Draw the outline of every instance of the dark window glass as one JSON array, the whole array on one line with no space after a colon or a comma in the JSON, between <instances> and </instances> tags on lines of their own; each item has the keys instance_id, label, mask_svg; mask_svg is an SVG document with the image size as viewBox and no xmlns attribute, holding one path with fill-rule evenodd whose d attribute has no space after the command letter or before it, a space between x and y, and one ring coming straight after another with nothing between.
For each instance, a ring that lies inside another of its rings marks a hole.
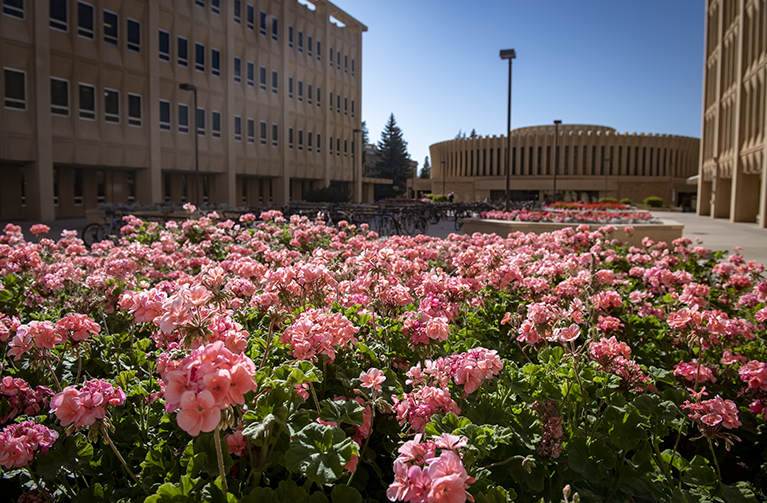
<instances>
[{"instance_id":1,"label":"dark window glass","mask_svg":"<svg viewBox=\"0 0 767 503\"><path fill-rule=\"evenodd\" d=\"M68 91L69 81L51 78L51 110L53 114L60 115L69 115L69 98Z\"/></svg>"},{"instance_id":2,"label":"dark window glass","mask_svg":"<svg viewBox=\"0 0 767 503\"><path fill-rule=\"evenodd\" d=\"M128 121L129 125L136 126L142 126L142 117L141 96L132 94L128 94L128 109L129 117Z\"/></svg>"},{"instance_id":3,"label":"dark window glass","mask_svg":"<svg viewBox=\"0 0 767 503\"><path fill-rule=\"evenodd\" d=\"M118 15L114 13L105 10L103 13L103 18L104 42L116 46L118 45Z\"/></svg>"},{"instance_id":4,"label":"dark window glass","mask_svg":"<svg viewBox=\"0 0 767 503\"><path fill-rule=\"evenodd\" d=\"M235 22L240 23L241 21L241 0L234 0L234 18Z\"/></svg>"},{"instance_id":5,"label":"dark window glass","mask_svg":"<svg viewBox=\"0 0 767 503\"><path fill-rule=\"evenodd\" d=\"M170 35L167 31L159 30L159 56L161 60L166 61L170 61Z\"/></svg>"},{"instance_id":6,"label":"dark window glass","mask_svg":"<svg viewBox=\"0 0 767 503\"><path fill-rule=\"evenodd\" d=\"M90 39L94 39L94 6L82 2L78 2L78 35Z\"/></svg>"},{"instance_id":7,"label":"dark window glass","mask_svg":"<svg viewBox=\"0 0 767 503\"><path fill-rule=\"evenodd\" d=\"M170 102L162 100L160 102L160 129L163 130L170 131L171 127L170 123L171 119Z\"/></svg>"},{"instance_id":8,"label":"dark window glass","mask_svg":"<svg viewBox=\"0 0 767 503\"><path fill-rule=\"evenodd\" d=\"M140 52L141 46L141 26L139 22L134 20L128 19L127 28L128 45L128 49L136 52Z\"/></svg>"},{"instance_id":9,"label":"dark window glass","mask_svg":"<svg viewBox=\"0 0 767 503\"><path fill-rule=\"evenodd\" d=\"M189 120L188 105L182 104L178 104L179 122L179 132L188 133L189 129Z\"/></svg>"},{"instance_id":10,"label":"dark window glass","mask_svg":"<svg viewBox=\"0 0 767 503\"><path fill-rule=\"evenodd\" d=\"M202 108L197 108L196 115L197 134L205 136L205 110Z\"/></svg>"},{"instance_id":11,"label":"dark window glass","mask_svg":"<svg viewBox=\"0 0 767 503\"><path fill-rule=\"evenodd\" d=\"M25 73L23 72L10 69L4 69L5 95L5 107L17 109L26 109Z\"/></svg>"},{"instance_id":12,"label":"dark window glass","mask_svg":"<svg viewBox=\"0 0 767 503\"><path fill-rule=\"evenodd\" d=\"M113 90L105 90L104 97L105 95L105 121L115 123L119 123L119 91Z\"/></svg>"},{"instance_id":13,"label":"dark window glass","mask_svg":"<svg viewBox=\"0 0 767 503\"><path fill-rule=\"evenodd\" d=\"M68 29L67 0L49 0L50 22L50 27L66 31Z\"/></svg>"},{"instance_id":14,"label":"dark window glass","mask_svg":"<svg viewBox=\"0 0 767 503\"><path fill-rule=\"evenodd\" d=\"M4 0L3 5L3 13L9 16L15 17L20 19L24 19L24 0Z\"/></svg>"},{"instance_id":15,"label":"dark window glass","mask_svg":"<svg viewBox=\"0 0 767 503\"><path fill-rule=\"evenodd\" d=\"M188 66L188 40L182 37L178 37L177 42L178 64L181 66Z\"/></svg>"},{"instance_id":16,"label":"dark window glass","mask_svg":"<svg viewBox=\"0 0 767 503\"><path fill-rule=\"evenodd\" d=\"M95 88L92 86L81 84L79 86L79 101L80 113L79 111L80 118L87 119L95 119Z\"/></svg>"},{"instance_id":17,"label":"dark window glass","mask_svg":"<svg viewBox=\"0 0 767 503\"><path fill-rule=\"evenodd\" d=\"M196 70L204 72L205 70L205 49L204 45L199 43L195 43L195 66Z\"/></svg>"}]
</instances>

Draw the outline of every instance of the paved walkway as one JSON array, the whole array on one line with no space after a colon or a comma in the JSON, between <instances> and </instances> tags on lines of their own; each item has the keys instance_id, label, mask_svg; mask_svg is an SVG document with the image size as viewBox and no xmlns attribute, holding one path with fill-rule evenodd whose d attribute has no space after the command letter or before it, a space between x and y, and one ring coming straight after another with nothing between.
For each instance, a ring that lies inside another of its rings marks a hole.
<instances>
[{"instance_id":1,"label":"paved walkway","mask_svg":"<svg viewBox=\"0 0 767 503\"><path fill-rule=\"evenodd\" d=\"M719 250L732 251L733 247L739 246L743 248L742 254L746 260L753 260L767 265L767 229L761 229L754 223L733 223L726 219L714 219L704 216L699 216L693 213L678 213L656 212L658 218L669 220L675 220L684 225L683 235L694 240L699 237L701 245L713 250ZM59 238L63 229L77 230L79 235L85 226L85 219L67 219L46 223L51 227L50 238ZM445 238L451 233L456 232L452 221L443 221L429 227L427 234L436 237ZM36 222L17 222L23 229L28 240L36 239L29 231L29 227ZM0 222L0 230L4 227L7 222Z\"/></svg>"}]
</instances>

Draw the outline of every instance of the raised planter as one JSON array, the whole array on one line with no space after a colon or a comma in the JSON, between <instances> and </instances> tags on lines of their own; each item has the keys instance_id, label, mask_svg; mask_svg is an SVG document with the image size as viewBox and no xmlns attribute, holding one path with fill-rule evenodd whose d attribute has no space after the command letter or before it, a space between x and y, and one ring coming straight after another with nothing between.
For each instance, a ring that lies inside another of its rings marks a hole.
<instances>
[{"instance_id":1,"label":"raised planter","mask_svg":"<svg viewBox=\"0 0 767 503\"><path fill-rule=\"evenodd\" d=\"M617 230L613 232L611 237L621 240L625 244L636 246L641 246L642 238L647 237L656 242L663 241L670 244L673 240L681 238L684 226L677 221L664 219L661 224L593 224L525 222L471 218L465 218L463 232L468 235L476 232L488 234L492 233L502 236L517 232L541 234L548 233L570 227L575 229L580 225L588 225L591 232L607 225L613 225ZM625 227L633 227L634 231L630 237L625 231Z\"/></svg>"}]
</instances>

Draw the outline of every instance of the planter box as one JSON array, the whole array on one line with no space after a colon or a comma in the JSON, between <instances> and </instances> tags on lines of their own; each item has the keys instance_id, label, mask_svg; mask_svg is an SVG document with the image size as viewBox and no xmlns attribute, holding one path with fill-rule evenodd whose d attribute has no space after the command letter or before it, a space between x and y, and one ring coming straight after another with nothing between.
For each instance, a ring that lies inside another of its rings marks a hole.
<instances>
[{"instance_id":1,"label":"planter box","mask_svg":"<svg viewBox=\"0 0 767 503\"><path fill-rule=\"evenodd\" d=\"M612 225L618 229L609 237L618 239L625 244L636 246L641 246L642 238L647 237L656 242L663 241L670 244L673 240L681 238L684 226L680 223L672 220L663 220L662 224L635 224L631 225L599 224L586 224L592 232L607 225ZM524 222L470 218L465 218L463 232L468 235L476 232L489 234L493 233L504 237L511 233L519 232L539 234L548 233L570 227L574 229L583 224ZM630 238L623 229L628 226L633 227L634 231Z\"/></svg>"}]
</instances>

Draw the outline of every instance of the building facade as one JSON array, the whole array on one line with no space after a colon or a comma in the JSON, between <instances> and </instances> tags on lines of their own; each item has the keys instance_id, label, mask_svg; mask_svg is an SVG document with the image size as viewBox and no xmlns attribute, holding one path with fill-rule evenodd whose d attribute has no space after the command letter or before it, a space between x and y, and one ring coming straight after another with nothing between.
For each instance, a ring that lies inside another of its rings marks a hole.
<instances>
[{"instance_id":1,"label":"building facade","mask_svg":"<svg viewBox=\"0 0 767 503\"><path fill-rule=\"evenodd\" d=\"M767 134L765 130L767 125L767 0L707 0L705 22L705 47L702 136L700 155L698 214L719 218L728 218L734 222L758 222L761 228L767 227Z\"/></svg>"},{"instance_id":2,"label":"building facade","mask_svg":"<svg viewBox=\"0 0 767 503\"><path fill-rule=\"evenodd\" d=\"M0 135L0 219L49 220L81 216L101 202L128 203L225 203L235 207L286 203L308 189L340 183L361 194L361 176L354 159L355 131L361 129L361 60L364 25L326 0L47 0L4 0L0 17L0 53L3 69L0 92L4 98ZM195 139L199 150L197 171Z\"/></svg>"},{"instance_id":3,"label":"building facade","mask_svg":"<svg viewBox=\"0 0 767 503\"><path fill-rule=\"evenodd\" d=\"M604 197L642 202L648 196L662 197L665 204L693 208L696 187L686 184L687 178L696 174L698 169L699 139L689 137L651 134L622 134L610 127L588 125L564 124L518 128L511 131L510 200L552 200L556 191L557 200L594 200ZM433 194L454 194L456 201L504 200L505 195L507 138L503 136L460 138L431 145L431 180L416 180L416 190L425 182L430 182Z\"/></svg>"}]
</instances>

